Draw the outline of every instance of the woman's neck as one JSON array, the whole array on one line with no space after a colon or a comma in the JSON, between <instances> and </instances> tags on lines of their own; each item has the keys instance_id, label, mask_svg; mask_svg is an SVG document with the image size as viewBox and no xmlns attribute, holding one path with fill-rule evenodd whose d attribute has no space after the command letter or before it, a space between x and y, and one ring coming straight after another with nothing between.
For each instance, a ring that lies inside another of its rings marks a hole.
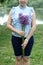
<instances>
[{"instance_id":1,"label":"woman's neck","mask_svg":"<svg viewBox=\"0 0 43 65\"><path fill-rule=\"evenodd\" d=\"M25 8L27 5L26 4L22 6L22 5L19 4L20 8Z\"/></svg>"}]
</instances>

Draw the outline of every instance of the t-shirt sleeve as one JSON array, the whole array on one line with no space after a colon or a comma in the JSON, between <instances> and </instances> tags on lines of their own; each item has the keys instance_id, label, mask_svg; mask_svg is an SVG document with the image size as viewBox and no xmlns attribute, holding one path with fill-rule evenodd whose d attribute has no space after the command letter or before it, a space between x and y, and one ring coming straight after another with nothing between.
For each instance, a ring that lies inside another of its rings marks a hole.
<instances>
[{"instance_id":1,"label":"t-shirt sleeve","mask_svg":"<svg viewBox=\"0 0 43 65\"><path fill-rule=\"evenodd\" d=\"M31 8L32 16L34 11L35 12L34 8L32 7Z\"/></svg>"},{"instance_id":2,"label":"t-shirt sleeve","mask_svg":"<svg viewBox=\"0 0 43 65\"><path fill-rule=\"evenodd\" d=\"M15 11L15 7L12 7L11 10L12 14L11 18L12 16L12 20L13 19Z\"/></svg>"}]
</instances>

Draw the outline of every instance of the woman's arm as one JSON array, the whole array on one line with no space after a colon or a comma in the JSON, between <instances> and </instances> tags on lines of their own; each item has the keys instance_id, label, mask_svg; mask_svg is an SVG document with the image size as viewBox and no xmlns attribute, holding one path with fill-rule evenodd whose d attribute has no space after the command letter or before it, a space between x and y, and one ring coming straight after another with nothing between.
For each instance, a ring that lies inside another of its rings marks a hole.
<instances>
[{"instance_id":1,"label":"woman's arm","mask_svg":"<svg viewBox=\"0 0 43 65\"><path fill-rule=\"evenodd\" d=\"M33 15L32 22L32 27L29 34L28 33L27 39L29 40L34 33L34 32L36 29L36 18L35 11L33 11Z\"/></svg>"},{"instance_id":2,"label":"woman's arm","mask_svg":"<svg viewBox=\"0 0 43 65\"><path fill-rule=\"evenodd\" d=\"M33 16L32 23L32 27L30 31L30 32L27 37L24 41L25 42L21 45L24 49L25 48L29 40L34 33L34 32L36 29L36 16L34 10L33 12Z\"/></svg>"},{"instance_id":3,"label":"woman's arm","mask_svg":"<svg viewBox=\"0 0 43 65\"><path fill-rule=\"evenodd\" d=\"M12 17L12 12L10 11L8 18L7 24L7 28L16 33L22 36L26 35L25 34L25 32L24 31L20 31L16 29L12 26L12 19L11 15Z\"/></svg>"}]
</instances>

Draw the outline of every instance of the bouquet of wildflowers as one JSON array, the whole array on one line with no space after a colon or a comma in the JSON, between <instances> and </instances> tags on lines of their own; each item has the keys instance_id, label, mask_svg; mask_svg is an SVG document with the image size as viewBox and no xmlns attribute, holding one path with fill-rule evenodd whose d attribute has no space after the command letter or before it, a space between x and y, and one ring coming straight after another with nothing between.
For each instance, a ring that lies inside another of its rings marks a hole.
<instances>
[{"instance_id":1,"label":"bouquet of wildflowers","mask_svg":"<svg viewBox=\"0 0 43 65\"><path fill-rule=\"evenodd\" d=\"M24 15L20 13L19 16L19 20L22 25L22 30L25 31L25 26L29 24L29 16L28 15ZM22 44L24 41L24 36L22 36ZM23 56L24 54L24 48L23 50Z\"/></svg>"}]
</instances>

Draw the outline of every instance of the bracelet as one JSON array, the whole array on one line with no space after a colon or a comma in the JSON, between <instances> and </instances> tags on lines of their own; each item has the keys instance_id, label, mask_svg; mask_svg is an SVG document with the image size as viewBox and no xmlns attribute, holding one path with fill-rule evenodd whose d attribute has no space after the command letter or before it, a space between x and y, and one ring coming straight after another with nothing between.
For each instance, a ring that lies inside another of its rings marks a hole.
<instances>
[{"instance_id":1,"label":"bracelet","mask_svg":"<svg viewBox=\"0 0 43 65\"><path fill-rule=\"evenodd\" d=\"M28 43L28 39L24 39L27 41Z\"/></svg>"}]
</instances>

